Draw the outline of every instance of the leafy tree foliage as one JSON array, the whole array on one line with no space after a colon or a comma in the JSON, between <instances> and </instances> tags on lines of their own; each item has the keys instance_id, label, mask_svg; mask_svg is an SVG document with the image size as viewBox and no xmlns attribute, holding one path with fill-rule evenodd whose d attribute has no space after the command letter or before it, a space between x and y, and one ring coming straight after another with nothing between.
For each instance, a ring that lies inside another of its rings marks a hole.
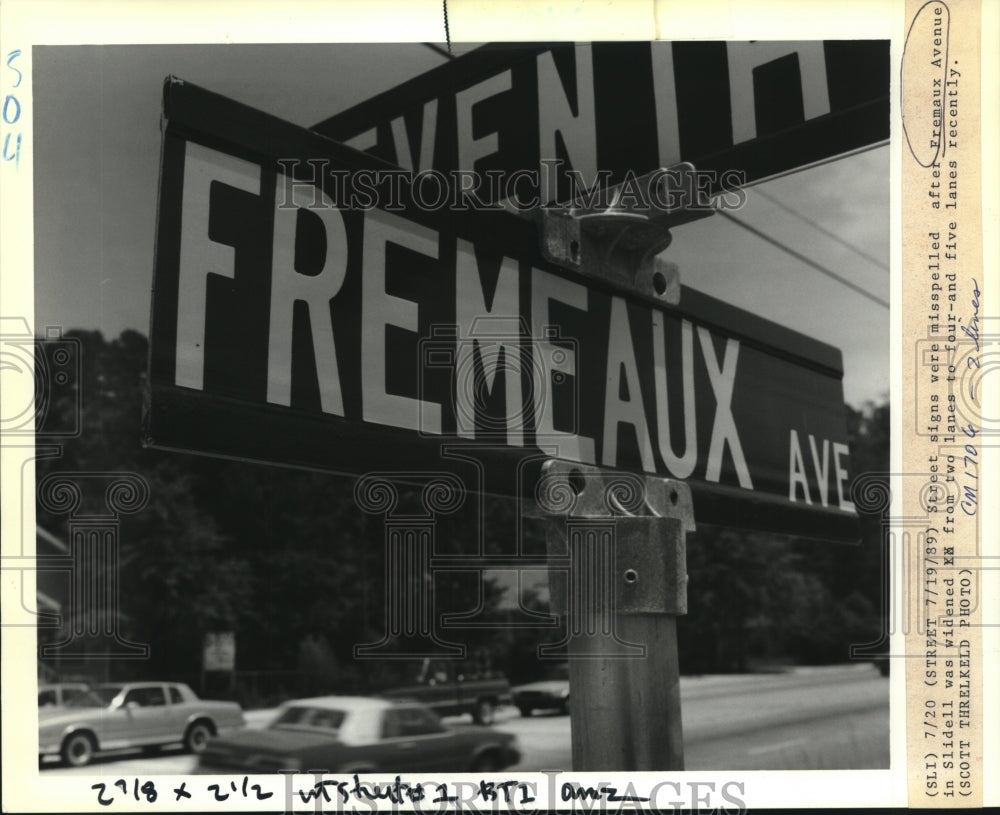
<instances>
[{"instance_id":1,"label":"leafy tree foliage","mask_svg":"<svg viewBox=\"0 0 1000 815\"><path fill-rule=\"evenodd\" d=\"M806 664L841 662L852 658L852 647L879 641L887 611L887 562L882 542L881 517L861 512L861 541L856 545L779 538L733 530L702 527L688 539L689 614L679 622L682 669L693 672L744 670L753 662L786 660ZM854 479L883 475L887 482L890 431L888 403L857 410L845 405Z\"/></svg>"},{"instance_id":2,"label":"leafy tree foliage","mask_svg":"<svg viewBox=\"0 0 1000 815\"><path fill-rule=\"evenodd\" d=\"M112 674L198 680L204 633L219 631L236 632L238 668L254 675L264 696L280 687L283 693L365 686L368 674L378 673L378 664L353 664L353 646L381 640L386 626L385 528L381 518L365 516L354 503L352 478L141 448L140 429L148 343L138 332L128 331L109 342L98 332L73 332L82 349L82 433L65 443L61 457L38 462L37 481L54 472L136 473L148 484L149 502L144 510L120 520L121 635L153 646L149 662L117 665ZM437 578L435 610L438 615L496 607L500 593L489 583L482 587L467 574L453 573ZM437 524L435 554L469 553L478 544L463 531L479 525L478 506L469 505ZM503 517L511 511L498 502L486 502L486 547L502 546ZM57 534L65 533L67 518L48 515L40 508L39 523ZM76 393L62 392L49 412L72 411ZM460 640L472 649L488 644L488 631L474 631ZM400 509L420 510L415 492L403 488ZM106 512L98 489L81 511Z\"/></svg>"}]
</instances>

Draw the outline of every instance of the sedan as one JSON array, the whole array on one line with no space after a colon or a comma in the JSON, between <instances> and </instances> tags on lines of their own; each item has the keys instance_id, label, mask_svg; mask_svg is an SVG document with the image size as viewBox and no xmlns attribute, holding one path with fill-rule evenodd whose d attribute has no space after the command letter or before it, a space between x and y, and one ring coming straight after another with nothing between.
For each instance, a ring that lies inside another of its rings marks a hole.
<instances>
[{"instance_id":1,"label":"sedan","mask_svg":"<svg viewBox=\"0 0 1000 815\"><path fill-rule=\"evenodd\" d=\"M199 772L257 773L287 770L320 770L331 773L420 772L427 771L492 773L517 763L521 758L513 735L478 726L447 728L433 711L418 702L358 697L331 696L291 701L279 708L276 716L265 729L244 731L211 741L199 758Z\"/></svg>"},{"instance_id":2,"label":"sedan","mask_svg":"<svg viewBox=\"0 0 1000 815\"><path fill-rule=\"evenodd\" d=\"M559 664L550 669L546 678L539 681L517 686L511 689L514 703L523 716L530 716L534 710L555 710L565 714L569 713L570 697L570 690L567 664Z\"/></svg>"},{"instance_id":3,"label":"sedan","mask_svg":"<svg viewBox=\"0 0 1000 815\"><path fill-rule=\"evenodd\" d=\"M90 685L80 682L61 682L39 685L38 692L38 708L49 707L57 707L65 705L75 698L87 693Z\"/></svg>"},{"instance_id":4,"label":"sedan","mask_svg":"<svg viewBox=\"0 0 1000 815\"><path fill-rule=\"evenodd\" d=\"M88 692L70 700L61 708L39 709L39 756L59 756L68 765L77 767L87 765L97 751L136 747L153 749L166 744L182 743L188 751L195 753L203 751L209 738L245 726L241 707L233 702L200 700L186 684L142 682L119 684L98 684Z\"/></svg>"}]
</instances>

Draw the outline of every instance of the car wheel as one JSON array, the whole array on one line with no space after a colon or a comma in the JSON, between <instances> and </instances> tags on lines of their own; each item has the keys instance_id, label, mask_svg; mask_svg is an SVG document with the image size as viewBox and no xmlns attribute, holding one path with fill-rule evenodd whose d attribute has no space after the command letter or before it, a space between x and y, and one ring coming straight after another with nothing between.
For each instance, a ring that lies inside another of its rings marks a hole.
<instances>
[{"instance_id":1,"label":"car wheel","mask_svg":"<svg viewBox=\"0 0 1000 815\"><path fill-rule=\"evenodd\" d=\"M190 725L187 730L184 737L184 744L185 748L188 752L197 754L203 752L212 733L210 726L206 722L198 721Z\"/></svg>"},{"instance_id":2,"label":"car wheel","mask_svg":"<svg viewBox=\"0 0 1000 815\"><path fill-rule=\"evenodd\" d=\"M502 766L498 756L495 752L491 750L477 757L474 761L471 770L474 773L486 773L497 772L501 770Z\"/></svg>"},{"instance_id":3,"label":"car wheel","mask_svg":"<svg viewBox=\"0 0 1000 815\"><path fill-rule=\"evenodd\" d=\"M476 707L473 713L473 719L477 724L486 725L492 724L494 720L494 706L492 701L488 699L482 699L477 702Z\"/></svg>"},{"instance_id":4,"label":"car wheel","mask_svg":"<svg viewBox=\"0 0 1000 815\"><path fill-rule=\"evenodd\" d=\"M531 716L533 710L530 706L524 705L519 705L518 709L523 717L527 717Z\"/></svg>"},{"instance_id":5,"label":"car wheel","mask_svg":"<svg viewBox=\"0 0 1000 815\"><path fill-rule=\"evenodd\" d=\"M74 767L83 767L90 763L93 757L96 747L93 737L83 732L69 735L63 743L61 754L63 760L66 765Z\"/></svg>"},{"instance_id":6,"label":"car wheel","mask_svg":"<svg viewBox=\"0 0 1000 815\"><path fill-rule=\"evenodd\" d=\"M567 698L563 700L560 709L563 714L569 715L571 711L570 706L570 700L567 696Z\"/></svg>"}]
</instances>

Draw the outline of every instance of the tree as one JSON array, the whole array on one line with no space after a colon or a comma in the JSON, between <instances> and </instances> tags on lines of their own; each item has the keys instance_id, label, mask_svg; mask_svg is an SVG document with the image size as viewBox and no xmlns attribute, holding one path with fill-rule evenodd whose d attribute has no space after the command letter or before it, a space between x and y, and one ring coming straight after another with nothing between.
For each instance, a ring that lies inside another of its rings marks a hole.
<instances>
[{"instance_id":1,"label":"tree","mask_svg":"<svg viewBox=\"0 0 1000 815\"><path fill-rule=\"evenodd\" d=\"M123 515L120 521L118 578L123 636L132 641L151 644L150 661L118 665L119 675L142 670L163 678L174 676L185 678L198 667L203 632L233 627L245 611L249 599L246 586L247 566L198 500L186 459L144 449L140 445L141 410L147 352L145 339L135 331L127 331L110 343L98 332L70 332L65 337L79 341L81 350L81 379L74 390L58 390L50 411L65 414L75 409L81 394L80 435L64 441L62 457L39 460L36 472L38 483L56 473L84 474L68 476L83 485L83 502L76 513L109 515L101 484L122 473L134 473L146 483L149 499L147 507L134 515ZM52 530L64 530L67 519L47 512L39 506L39 521Z\"/></svg>"},{"instance_id":2,"label":"tree","mask_svg":"<svg viewBox=\"0 0 1000 815\"><path fill-rule=\"evenodd\" d=\"M688 538L689 612L679 623L682 670L689 671L745 670L752 659L780 656L804 663L842 662L850 658L852 646L877 640L887 608L887 564L882 545L881 515L860 512L861 538L857 545L784 538L702 526ZM862 411L846 407L853 473L859 478L887 483L890 429L888 404L869 404Z\"/></svg>"},{"instance_id":3,"label":"tree","mask_svg":"<svg viewBox=\"0 0 1000 815\"><path fill-rule=\"evenodd\" d=\"M66 442L62 458L39 462L38 480L55 471L135 473L147 482L149 506L121 522L121 605L129 639L152 644L152 660L137 666L119 666L118 671L140 670L159 677L187 678L198 673L203 634L214 631L236 631L238 668L277 674L292 671L317 641L329 644L329 665L338 665L342 683L360 684L369 665L351 667L354 645L378 640L384 629L385 544L382 519L365 515L354 503L352 478L141 448L140 437L143 391L146 383L147 341L130 330L108 343L99 332L72 332L82 349L82 377L77 391L63 391L49 412L72 411L77 395L82 394L81 435ZM475 542L467 524L482 522L488 526L487 546L498 547L511 512L500 503L486 502L488 518L478 519L471 504L463 511L443 517L437 527L436 553L469 553ZM488 582L480 598L480 586L467 575L449 574L439 578L437 614L471 610L481 598L488 611L496 606L499 593ZM473 649L489 640L482 630L464 638ZM402 503L416 505L415 493L404 488ZM65 519L43 516L44 522L56 530ZM101 495L94 495L90 509L98 512Z\"/></svg>"}]
</instances>

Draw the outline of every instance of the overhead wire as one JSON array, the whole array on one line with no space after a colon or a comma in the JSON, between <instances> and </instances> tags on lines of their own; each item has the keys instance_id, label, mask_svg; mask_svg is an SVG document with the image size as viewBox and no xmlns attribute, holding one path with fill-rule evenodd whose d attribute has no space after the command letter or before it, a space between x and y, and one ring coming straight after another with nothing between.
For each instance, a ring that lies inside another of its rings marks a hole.
<instances>
[{"instance_id":1,"label":"overhead wire","mask_svg":"<svg viewBox=\"0 0 1000 815\"><path fill-rule=\"evenodd\" d=\"M889 302L882 299L814 260L806 256L775 238L726 211L718 208L716 212L747 231L788 254L812 268L886 309L890 308Z\"/></svg>"},{"instance_id":2,"label":"overhead wire","mask_svg":"<svg viewBox=\"0 0 1000 815\"><path fill-rule=\"evenodd\" d=\"M889 267L884 262L865 252L856 246L814 220L809 218L763 190L758 188L754 190L754 195L758 195L774 204L784 211L790 214L846 248L884 270L889 272Z\"/></svg>"}]
</instances>

